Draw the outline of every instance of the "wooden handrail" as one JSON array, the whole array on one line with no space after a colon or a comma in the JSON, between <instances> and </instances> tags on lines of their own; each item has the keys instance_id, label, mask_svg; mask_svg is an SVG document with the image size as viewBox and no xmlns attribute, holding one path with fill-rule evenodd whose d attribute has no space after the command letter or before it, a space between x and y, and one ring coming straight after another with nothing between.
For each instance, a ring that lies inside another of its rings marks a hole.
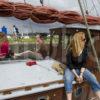
<instances>
[{"instance_id":1,"label":"wooden handrail","mask_svg":"<svg viewBox=\"0 0 100 100\"><path fill-rule=\"evenodd\" d=\"M23 86L16 87L7 89L4 89L0 90L0 93L9 93L13 91L18 90L24 89L27 90L32 90L30 89L36 87L41 86L45 87L51 85L52 84L59 83L57 84L62 84L63 82L63 80L56 80L58 81L47 82L40 84L33 85Z\"/></svg>"}]
</instances>

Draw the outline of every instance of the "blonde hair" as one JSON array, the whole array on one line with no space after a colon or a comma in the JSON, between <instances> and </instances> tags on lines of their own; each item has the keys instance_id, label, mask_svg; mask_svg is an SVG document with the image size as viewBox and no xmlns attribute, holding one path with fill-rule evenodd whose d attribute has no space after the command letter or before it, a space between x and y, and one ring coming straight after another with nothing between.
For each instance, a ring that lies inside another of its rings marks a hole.
<instances>
[{"instance_id":1,"label":"blonde hair","mask_svg":"<svg viewBox=\"0 0 100 100\"><path fill-rule=\"evenodd\" d=\"M85 44L85 39L86 41L85 34L84 32L78 32L74 34L71 40L71 46L72 52L75 57L81 55L79 54L83 51Z\"/></svg>"}]
</instances>

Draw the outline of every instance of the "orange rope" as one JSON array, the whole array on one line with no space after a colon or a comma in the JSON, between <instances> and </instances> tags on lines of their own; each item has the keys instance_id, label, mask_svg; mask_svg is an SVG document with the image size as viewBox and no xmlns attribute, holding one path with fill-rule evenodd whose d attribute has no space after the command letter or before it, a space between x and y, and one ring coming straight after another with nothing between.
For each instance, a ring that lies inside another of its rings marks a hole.
<instances>
[{"instance_id":1,"label":"orange rope","mask_svg":"<svg viewBox=\"0 0 100 100\"><path fill-rule=\"evenodd\" d=\"M52 8L44 6L39 6L35 7L29 4L23 3L15 3L9 2L2 0L2 1L0 0L0 16L4 17L13 16L17 18L23 20L27 20L25 19L31 18L34 22L39 23L52 23L57 21L65 24L76 23L80 23L84 24L84 22L83 18L78 12L72 11L58 11ZM95 24L99 25L100 23L100 17L87 16L87 18L88 24L93 25L97 25Z\"/></svg>"}]
</instances>

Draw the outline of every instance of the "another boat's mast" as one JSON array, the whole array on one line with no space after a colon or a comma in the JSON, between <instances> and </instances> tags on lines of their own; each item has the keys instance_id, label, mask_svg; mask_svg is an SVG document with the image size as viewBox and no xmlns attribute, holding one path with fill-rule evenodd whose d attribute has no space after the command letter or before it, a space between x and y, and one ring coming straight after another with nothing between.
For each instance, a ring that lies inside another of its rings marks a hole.
<instances>
[{"instance_id":1,"label":"another boat's mast","mask_svg":"<svg viewBox=\"0 0 100 100\"><path fill-rule=\"evenodd\" d=\"M25 5L26 4L26 0L24 0Z\"/></svg>"},{"instance_id":2,"label":"another boat's mast","mask_svg":"<svg viewBox=\"0 0 100 100\"><path fill-rule=\"evenodd\" d=\"M41 5L44 6L44 1L42 0L40 0Z\"/></svg>"},{"instance_id":3,"label":"another boat's mast","mask_svg":"<svg viewBox=\"0 0 100 100\"><path fill-rule=\"evenodd\" d=\"M82 5L80 0L78 0L78 1L82 15L84 19L87 31L90 41L93 51L97 64L97 66L100 72L100 67L99 62L95 48L93 44L93 43L91 35L88 24L87 19L84 13Z\"/></svg>"}]
</instances>

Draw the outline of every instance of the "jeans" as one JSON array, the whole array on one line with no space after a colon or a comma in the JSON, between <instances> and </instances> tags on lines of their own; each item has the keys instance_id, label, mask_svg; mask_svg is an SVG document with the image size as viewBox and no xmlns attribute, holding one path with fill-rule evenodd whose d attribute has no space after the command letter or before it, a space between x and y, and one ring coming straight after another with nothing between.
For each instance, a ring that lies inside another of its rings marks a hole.
<instances>
[{"instance_id":1,"label":"jeans","mask_svg":"<svg viewBox=\"0 0 100 100\"><path fill-rule=\"evenodd\" d=\"M95 74L93 74L87 69L86 69L83 74L84 81L85 79L89 84L94 92L100 91L100 83L99 83L94 75ZM72 82L74 81L75 75L74 74L70 69L66 68L64 75L64 80L65 88L66 92L72 92L73 86ZM80 70L78 69L76 69L76 73L79 75L80 74Z\"/></svg>"}]
</instances>

